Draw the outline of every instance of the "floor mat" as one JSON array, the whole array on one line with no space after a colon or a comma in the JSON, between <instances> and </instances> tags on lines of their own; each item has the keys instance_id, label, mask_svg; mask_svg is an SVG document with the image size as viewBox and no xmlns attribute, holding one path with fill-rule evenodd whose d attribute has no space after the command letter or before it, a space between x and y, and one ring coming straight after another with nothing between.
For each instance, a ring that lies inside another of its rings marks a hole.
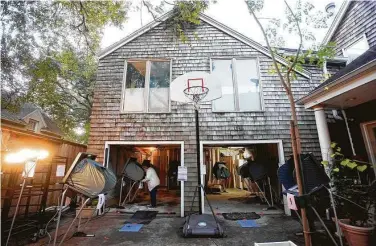
<instances>
[{"instance_id":1,"label":"floor mat","mask_svg":"<svg viewBox=\"0 0 376 246\"><path fill-rule=\"evenodd\" d=\"M119 231L124 232L137 232L141 229L143 225L141 224L126 224L120 229L119 230Z\"/></svg>"},{"instance_id":2,"label":"floor mat","mask_svg":"<svg viewBox=\"0 0 376 246\"><path fill-rule=\"evenodd\" d=\"M250 220L259 219L260 217L261 216L255 213L256 212L244 213L238 212L235 212L231 213L222 213L222 216L227 220Z\"/></svg>"},{"instance_id":3,"label":"floor mat","mask_svg":"<svg viewBox=\"0 0 376 246\"><path fill-rule=\"evenodd\" d=\"M129 220L125 221L125 223L134 224L134 223L141 224L148 224L155 218L158 213L158 211L136 211Z\"/></svg>"},{"instance_id":4,"label":"floor mat","mask_svg":"<svg viewBox=\"0 0 376 246\"><path fill-rule=\"evenodd\" d=\"M256 221L252 220L239 220L237 221L240 226L244 228L246 228L259 227L259 226Z\"/></svg>"}]
</instances>

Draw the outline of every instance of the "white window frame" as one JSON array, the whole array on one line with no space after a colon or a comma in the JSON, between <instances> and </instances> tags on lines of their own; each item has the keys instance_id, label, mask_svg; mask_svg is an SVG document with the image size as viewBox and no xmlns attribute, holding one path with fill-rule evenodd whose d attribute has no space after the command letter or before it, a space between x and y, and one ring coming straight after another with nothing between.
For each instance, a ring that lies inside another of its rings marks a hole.
<instances>
[{"instance_id":1,"label":"white window frame","mask_svg":"<svg viewBox=\"0 0 376 246\"><path fill-rule=\"evenodd\" d=\"M368 40L365 34L362 35L362 36L357 39L345 48L342 49L342 52L344 57L348 57L347 50L352 48L354 45L363 40L365 40L368 48L369 50L369 47L370 49ZM349 64L349 63L350 62L346 63Z\"/></svg>"},{"instance_id":2,"label":"white window frame","mask_svg":"<svg viewBox=\"0 0 376 246\"><path fill-rule=\"evenodd\" d=\"M33 119L29 119L27 125L27 130L35 132L37 132L39 125L39 121ZM32 130L31 128L30 130L29 125L32 123L34 123Z\"/></svg>"},{"instance_id":3,"label":"white window frame","mask_svg":"<svg viewBox=\"0 0 376 246\"><path fill-rule=\"evenodd\" d=\"M157 58L155 59L131 59L125 60L124 65L123 75L122 86L122 90L120 108L120 112L125 114L142 113L159 114L166 113L170 113L171 111L171 93L172 71L172 59L169 59ZM150 84L150 80L151 62L157 62L155 61L166 62L170 62L170 83L168 95L168 111L164 112L149 112L149 100ZM144 105L145 111L127 111L125 107L125 100L126 84L126 80L127 68L128 62L146 62L145 88L144 95Z\"/></svg>"},{"instance_id":4,"label":"white window frame","mask_svg":"<svg viewBox=\"0 0 376 246\"><path fill-rule=\"evenodd\" d=\"M232 57L234 58L226 57L214 57L210 58L210 72L212 73L213 64L213 60L231 60L232 72L232 80L233 84L234 96L233 98L234 102L235 110L231 111L225 110L223 111L214 109L214 103L215 101L212 102L212 112L216 113L237 112L263 112L264 110L263 84L261 78L259 57L257 56L251 56L247 57ZM239 110L239 105L238 86L236 72L236 60L256 60L257 71L257 75L259 80L259 84L260 102L261 107L260 110Z\"/></svg>"}]
</instances>

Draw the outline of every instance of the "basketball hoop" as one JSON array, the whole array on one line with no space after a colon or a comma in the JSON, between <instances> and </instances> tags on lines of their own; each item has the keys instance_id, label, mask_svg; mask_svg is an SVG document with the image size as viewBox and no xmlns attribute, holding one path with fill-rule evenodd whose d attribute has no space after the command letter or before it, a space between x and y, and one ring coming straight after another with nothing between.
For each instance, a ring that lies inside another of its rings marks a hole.
<instances>
[{"instance_id":1,"label":"basketball hoop","mask_svg":"<svg viewBox=\"0 0 376 246\"><path fill-rule=\"evenodd\" d=\"M195 107L197 108L200 101L205 98L209 91L210 90L206 87L200 86L193 86L187 88L183 91L186 97L190 99L194 104Z\"/></svg>"}]
</instances>

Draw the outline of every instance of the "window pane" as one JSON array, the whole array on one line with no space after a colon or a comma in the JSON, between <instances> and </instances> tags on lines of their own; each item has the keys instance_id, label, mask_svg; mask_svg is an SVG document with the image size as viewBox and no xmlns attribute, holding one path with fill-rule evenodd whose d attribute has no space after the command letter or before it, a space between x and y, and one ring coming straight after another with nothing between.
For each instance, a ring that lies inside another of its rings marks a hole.
<instances>
[{"instance_id":1,"label":"window pane","mask_svg":"<svg viewBox=\"0 0 376 246\"><path fill-rule=\"evenodd\" d=\"M124 111L137 112L144 111L145 105L145 86L146 66L146 62L142 61L142 62L127 62L126 85L124 101Z\"/></svg>"},{"instance_id":2,"label":"window pane","mask_svg":"<svg viewBox=\"0 0 376 246\"><path fill-rule=\"evenodd\" d=\"M222 85L222 97L218 99L213 101L213 110L216 111L233 111L235 110L234 99L234 92L232 74L232 61L230 60L213 60L212 63L212 73L216 75L221 81Z\"/></svg>"},{"instance_id":3,"label":"window pane","mask_svg":"<svg viewBox=\"0 0 376 246\"><path fill-rule=\"evenodd\" d=\"M239 110L244 111L261 110L261 106L260 89L258 74L257 62L256 58L251 60L236 60L236 71L239 101Z\"/></svg>"},{"instance_id":4,"label":"window pane","mask_svg":"<svg viewBox=\"0 0 376 246\"><path fill-rule=\"evenodd\" d=\"M169 112L169 98L170 76L170 62L159 62L151 61L150 78L149 101L149 112Z\"/></svg>"}]
</instances>

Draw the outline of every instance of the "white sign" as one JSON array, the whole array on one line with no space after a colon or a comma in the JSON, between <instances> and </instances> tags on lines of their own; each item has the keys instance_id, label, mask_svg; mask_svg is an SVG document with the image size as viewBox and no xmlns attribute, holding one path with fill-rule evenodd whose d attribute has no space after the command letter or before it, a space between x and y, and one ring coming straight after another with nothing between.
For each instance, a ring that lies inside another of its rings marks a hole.
<instances>
[{"instance_id":1,"label":"white sign","mask_svg":"<svg viewBox=\"0 0 376 246\"><path fill-rule=\"evenodd\" d=\"M298 210L297 206L295 202L295 198L294 195L293 195L289 193L287 195L288 208L292 210Z\"/></svg>"},{"instance_id":2,"label":"white sign","mask_svg":"<svg viewBox=\"0 0 376 246\"><path fill-rule=\"evenodd\" d=\"M201 175L206 175L207 173L206 169L206 165L201 165Z\"/></svg>"},{"instance_id":3,"label":"white sign","mask_svg":"<svg viewBox=\"0 0 376 246\"><path fill-rule=\"evenodd\" d=\"M65 175L65 166L67 165L57 165L56 173L56 177L64 177Z\"/></svg>"},{"instance_id":4,"label":"white sign","mask_svg":"<svg viewBox=\"0 0 376 246\"><path fill-rule=\"evenodd\" d=\"M178 166L178 178L177 176L178 181L187 181L187 167L182 166Z\"/></svg>"},{"instance_id":5,"label":"white sign","mask_svg":"<svg viewBox=\"0 0 376 246\"><path fill-rule=\"evenodd\" d=\"M34 177L36 166L36 161L27 161L25 164L24 169L22 175L25 178L30 178Z\"/></svg>"}]
</instances>

